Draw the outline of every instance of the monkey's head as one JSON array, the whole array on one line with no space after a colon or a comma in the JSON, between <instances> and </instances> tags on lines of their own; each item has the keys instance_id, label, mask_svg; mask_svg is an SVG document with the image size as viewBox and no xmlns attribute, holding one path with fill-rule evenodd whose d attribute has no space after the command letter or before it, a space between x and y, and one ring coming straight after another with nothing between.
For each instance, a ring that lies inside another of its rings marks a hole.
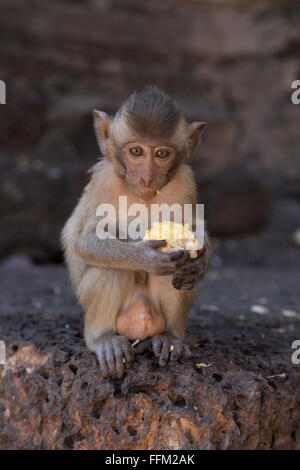
<instances>
[{"instance_id":1,"label":"monkey's head","mask_svg":"<svg viewBox=\"0 0 300 470\"><path fill-rule=\"evenodd\" d=\"M188 124L184 115L175 101L167 94L151 84L138 92L133 93L120 108L112 121L106 113L94 109L94 123L97 138L102 154L111 160L119 177L124 178L131 190L139 199L148 200L155 196L158 191L166 185L180 164L188 161L197 146L201 134L206 124L202 122L196 122Z\"/></svg>"}]
</instances>

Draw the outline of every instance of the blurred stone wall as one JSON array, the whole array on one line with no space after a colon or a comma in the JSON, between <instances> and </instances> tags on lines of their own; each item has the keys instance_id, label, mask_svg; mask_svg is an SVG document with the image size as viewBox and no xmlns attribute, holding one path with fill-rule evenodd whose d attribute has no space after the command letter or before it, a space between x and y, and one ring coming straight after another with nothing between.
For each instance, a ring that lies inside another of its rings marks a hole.
<instances>
[{"instance_id":1,"label":"blurred stone wall","mask_svg":"<svg viewBox=\"0 0 300 470\"><path fill-rule=\"evenodd\" d=\"M135 89L152 82L173 94L183 106L190 120L201 119L209 123L201 149L194 162L199 187L210 206L216 208L209 221L215 233L238 232L261 226L265 221L267 209L267 187L276 193L300 197L300 167L299 148L300 108L291 103L291 82L300 77L300 2L290 0L209 0L153 0L149 1L131 0L50 0L0 0L0 79L7 83L7 105L0 105L0 258L16 251L25 251L37 261L60 260L59 232L87 180L87 171L99 154L93 133L91 111L95 107L113 113L122 101ZM225 222L217 218L226 207ZM242 203L238 211L235 205L239 199Z\"/></svg>"}]
</instances>

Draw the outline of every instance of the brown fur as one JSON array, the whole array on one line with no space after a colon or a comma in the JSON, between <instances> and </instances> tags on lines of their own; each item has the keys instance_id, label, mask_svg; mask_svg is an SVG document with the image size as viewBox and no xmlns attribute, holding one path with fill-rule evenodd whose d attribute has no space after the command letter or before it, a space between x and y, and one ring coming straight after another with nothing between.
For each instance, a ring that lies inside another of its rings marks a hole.
<instances>
[{"instance_id":1,"label":"brown fur","mask_svg":"<svg viewBox=\"0 0 300 470\"><path fill-rule=\"evenodd\" d=\"M130 129L142 138L146 137L152 140L158 138L169 139L172 135L183 115L178 106L168 94L154 86L151 85L138 92L133 93L123 105L120 110L120 114L125 116L126 121Z\"/></svg>"},{"instance_id":2,"label":"brown fur","mask_svg":"<svg viewBox=\"0 0 300 470\"><path fill-rule=\"evenodd\" d=\"M94 340L98 335L115 330L115 322L118 312L127 306L129 298L135 297L136 281L130 260L126 266L126 242L123 242L125 252L124 267L117 269L120 265L119 259L109 261L109 266L105 267L105 261L91 260L93 267L76 255L75 245L79 236L95 232L98 219L95 215L97 206L102 203L110 202L118 209L118 195L128 195L128 204L139 202L128 190L123 180L117 176L111 163L106 159L93 166L92 177L71 217L64 228L62 237L66 260L75 292L86 313L86 321L85 332L87 344L91 347ZM183 339L187 313L196 291L178 291L171 285L171 276L156 276L147 275L147 282L149 297L158 310L163 312L167 321L167 329L178 338ZM156 198L155 203L196 203L196 188L191 168L186 165L181 165L173 179L164 187ZM146 201L149 208L152 201ZM119 213L117 219L123 216Z\"/></svg>"},{"instance_id":3,"label":"brown fur","mask_svg":"<svg viewBox=\"0 0 300 470\"><path fill-rule=\"evenodd\" d=\"M73 286L78 299L85 313L85 337L88 347L95 352L99 352L99 341L105 337L116 333L117 316L129 310L134 316L138 314L140 306L138 300L142 292L147 306L164 319L165 333L175 338L183 340L188 311L196 293L196 287L189 290L178 290L172 286L172 275L155 275L149 272L147 263L141 264L143 245L136 242L116 240L99 240L96 234L96 227L99 219L96 215L96 208L106 202L115 206L119 224L124 214L118 213L119 195L128 197L128 206L134 203L144 203L150 211L151 203L171 205L178 202L181 206L196 203L196 186L191 168L185 162L197 144L203 125L198 123L190 131L177 106L171 103L167 94L163 96L164 107L159 107L158 92L152 89L141 95L135 95L129 102L128 108L123 106L112 123L106 113L94 111L96 135L104 157L92 168L90 181L62 232L62 243ZM124 149L131 139L138 140L149 155L141 160L131 161ZM155 159L151 153L154 146L170 145L175 156L167 163ZM135 119L143 110L146 117L142 139L137 135L138 123ZM155 124L159 124L168 137L160 135L155 130ZM169 115L170 122L163 125L158 116L159 111L164 122ZM145 187L146 173L151 175L149 186ZM151 329L151 334L161 332L161 325L157 331ZM155 194L156 187L160 187L160 195ZM149 128L151 132L146 136L144 131ZM131 165L135 169L130 172ZM127 119L122 117L125 112ZM207 248L209 243L206 236Z\"/></svg>"}]
</instances>

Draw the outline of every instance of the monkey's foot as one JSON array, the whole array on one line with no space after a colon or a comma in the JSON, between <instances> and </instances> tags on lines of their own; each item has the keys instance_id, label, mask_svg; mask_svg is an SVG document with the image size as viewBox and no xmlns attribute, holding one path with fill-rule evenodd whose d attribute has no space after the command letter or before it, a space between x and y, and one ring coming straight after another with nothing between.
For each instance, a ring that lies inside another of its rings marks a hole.
<instances>
[{"instance_id":1,"label":"monkey's foot","mask_svg":"<svg viewBox=\"0 0 300 470\"><path fill-rule=\"evenodd\" d=\"M147 350L151 350L158 359L159 357L159 366L164 367L168 361L177 361L181 359L186 359L190 357L191 353L187 345L186 345L180 340L176 339L171 336L165 335L155 335L135 347L134 350L137 353L141 353Z\"/></svg>"},{"instance_id":2,"label":"monkey's foot","mask_svg":"<svg viewBox=\"0 0 300 470\"><path fill-rule=\"evenodd\" d=\"M125 368L130 367L134 359L134 355L130 344L125 336L113 335L100 338L100 339L94 349L97 354L101 371L104 377L120 378L123 376Z\"/></svg>"}]
</instances>

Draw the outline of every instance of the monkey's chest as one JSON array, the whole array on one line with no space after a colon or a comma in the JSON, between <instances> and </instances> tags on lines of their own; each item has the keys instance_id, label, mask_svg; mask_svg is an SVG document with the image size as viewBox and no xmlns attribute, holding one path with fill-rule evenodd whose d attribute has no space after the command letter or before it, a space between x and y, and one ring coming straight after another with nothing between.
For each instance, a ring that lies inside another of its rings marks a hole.
<instances>
[{"instance_id":1,"label":"monkey's chest","mask_svg":"<svg viewBox=\"0 0 300 470\"><path fill-rule=\"evenodd\" d=\"M148 274L146 271L140 270L142 271L135 271L135 281L138 287L139 286L146 286L147 284L149 275Z\"/></svg>"}]
</instances>

